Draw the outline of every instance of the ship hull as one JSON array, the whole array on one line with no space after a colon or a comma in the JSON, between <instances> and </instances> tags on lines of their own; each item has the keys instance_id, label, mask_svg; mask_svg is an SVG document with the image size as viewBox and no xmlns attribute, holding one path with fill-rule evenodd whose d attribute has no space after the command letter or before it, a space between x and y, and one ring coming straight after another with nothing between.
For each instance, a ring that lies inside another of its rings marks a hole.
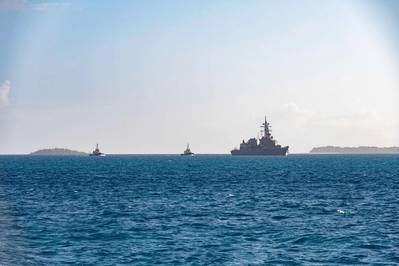
<instances>
[{"instance_id":1,"label":"ship hull","mask_svg":"<svg viewBox=\"0 0 399 266\"><path fill-rule=\"evenodd\" d=\"M271 149L256 149L240 150L236 149L231 151L231 155L248 155L267 156L286 156L288 152L288 147L281 147L283 148Z\"/></svg>"},{"instance_id":2,"label":"ship hull","mask_svg":"<svg viewBox=\"0 0 399 266\"><path fill-rule=\"evenodd\" d=\"M194 153L182 153L184 154L179 154L182 156L194 156Z\"/></svg>"}]
</instances>

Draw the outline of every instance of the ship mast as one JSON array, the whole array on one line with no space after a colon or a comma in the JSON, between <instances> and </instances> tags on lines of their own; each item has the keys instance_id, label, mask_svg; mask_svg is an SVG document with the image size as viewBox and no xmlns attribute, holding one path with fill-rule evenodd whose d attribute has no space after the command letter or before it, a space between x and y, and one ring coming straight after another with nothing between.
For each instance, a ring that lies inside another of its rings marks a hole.
<instances>
[{"instance_id":1,"label":"ship mast","mask_svg":"<svg viewBox=\"0 0 399 266\"><path fill-rule=\"evenodd\" d=\"M271 139L272 138L271 133L270 125L267 121L266 115L265 117L265 121L262 125L261 127L263 128L263 137L266 137Z\"/></svg>"}]
</instances>

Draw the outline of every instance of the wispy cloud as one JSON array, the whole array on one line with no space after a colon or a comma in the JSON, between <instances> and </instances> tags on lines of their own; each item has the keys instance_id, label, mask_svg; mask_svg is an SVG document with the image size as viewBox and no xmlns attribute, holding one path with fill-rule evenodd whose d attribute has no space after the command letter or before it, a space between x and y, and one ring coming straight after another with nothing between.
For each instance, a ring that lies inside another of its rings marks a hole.
<instances>
[{"instance_id":1,"label":"wispy cloud","mask_svg":"<svg viewBox=\"0 0 399 266\"><path fill-rule=\"evenodd\" d=\"M285 139L289 143L297 143L295 149L302 152L310 150L311 146L335 145L344 146L359 146L363 145L386 146L394 145L397 141L397 133L399 129L399 124L394 120L386 119L383 114L371 109L369 110L358 110L340 114L324 112L316 112L310 109L304 108L292 102L284 105L278 110L272 114L274 119L273 126L279 129L281 139Z\"/></svg>"},{"instance_id":2,"label":"wispy cloud","mask_svg":"<svg viewBox=\"0 0 399 266\"><path fill-rule=\"evenodd\" d=\"M298 127L306 128L312 126L344 127L362 127L366 128L372 125L380 125L393 124L391 123L387 123L379 114L372 110L360 110L342 115L323 113L318 113L298 106L296 103L291 102L284 105L280 109L276 114L281 120L286 120L291 122L289 123Z\"/></svg>"},{"instance_id":3,"label":"wispy cloud","mask_svg":"<svg viewBox=\"0 0 399 266\"><path fill-rule=\"evenodd\" d=\"M57 9L64 8L70 5L70 3L65 1L43 1L38 3L27 0L0 0L0 12L1 10L8 11L29 10L40 11L47 11L51 9Z\"/></svg>"},{"instance_id":4,"label":"wispy cloud","mask_svg":"<svg viewBox=\"0 0 399 266\"><path fill-rule=\"evenodd\" d=\"M9 96L11 89L11 83L9 80L5 80L0 87L0 106L4 106L8 104Z\"/></svg>"},{"instance_id":5,"label":"wispy cloud","mask_svg":"<svg viewBox=\"0 0 399 266\"><path fill-rule=\"evenodd\" d=\"M23 9L28 5L28 1L26 0L0 0L0 10L19 10Z\"/></svg>"},{"instance_id":6,"label":"wispy cloud","mask_svg":"<svg viewBox=\"0 0 399 266\"><path fill-rule=\"evenodd\" d=\"M33 10L40 11L46 11L54 9L60 9L68 7L71 4L67 2L41 2L43 3L32 4L30 5Z\"/></svg>"}]
</instances>

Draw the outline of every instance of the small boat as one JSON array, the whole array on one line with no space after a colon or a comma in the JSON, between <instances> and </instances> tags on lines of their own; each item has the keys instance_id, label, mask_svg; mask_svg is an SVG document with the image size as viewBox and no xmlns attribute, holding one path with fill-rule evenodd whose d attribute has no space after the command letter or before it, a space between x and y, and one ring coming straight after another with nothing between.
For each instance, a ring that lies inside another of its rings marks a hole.
<instances>
[{"instance_id":1,"label":"small boat","mask_svg":"<svg viewBox=\"0 0 399 266\"><path fill-rule=\"evenodd\" d=\"M91 156L105 156L105 154L101 152L100 151L97 143L96 146L96 147L94 151L90 154L88 155Z\"/></svg>"},{"instance_id":2,"label":"small boat","mask_svg":"<svg viewBox=\"0 0 399 266\"><path fill-rule=\"evenodd\" d=\"M180 155L185 156L194 156L194 153L192 152L191 151L188 143L187 146L186 150Z\"/></svg>"}]
</instances>

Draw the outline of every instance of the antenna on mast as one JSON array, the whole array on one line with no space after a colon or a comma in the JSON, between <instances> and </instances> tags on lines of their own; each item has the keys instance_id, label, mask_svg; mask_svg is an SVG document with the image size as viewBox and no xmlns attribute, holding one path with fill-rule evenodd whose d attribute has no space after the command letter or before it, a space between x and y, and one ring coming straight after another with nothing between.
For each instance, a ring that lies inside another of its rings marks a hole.
<instances>
[{"instance_id":1,"label":"antenna on mast","mask_svg":"<svg viewBox=\"0 0 399 266\"><path fill-rule=\"evenodd\" d=\"M267 122L267 118L265 115L265 120L263 124L262 125L264 132L264 137L272 139L273 137L271 135L271 129L269 123Z\"/></svg>"}]
</instances>

